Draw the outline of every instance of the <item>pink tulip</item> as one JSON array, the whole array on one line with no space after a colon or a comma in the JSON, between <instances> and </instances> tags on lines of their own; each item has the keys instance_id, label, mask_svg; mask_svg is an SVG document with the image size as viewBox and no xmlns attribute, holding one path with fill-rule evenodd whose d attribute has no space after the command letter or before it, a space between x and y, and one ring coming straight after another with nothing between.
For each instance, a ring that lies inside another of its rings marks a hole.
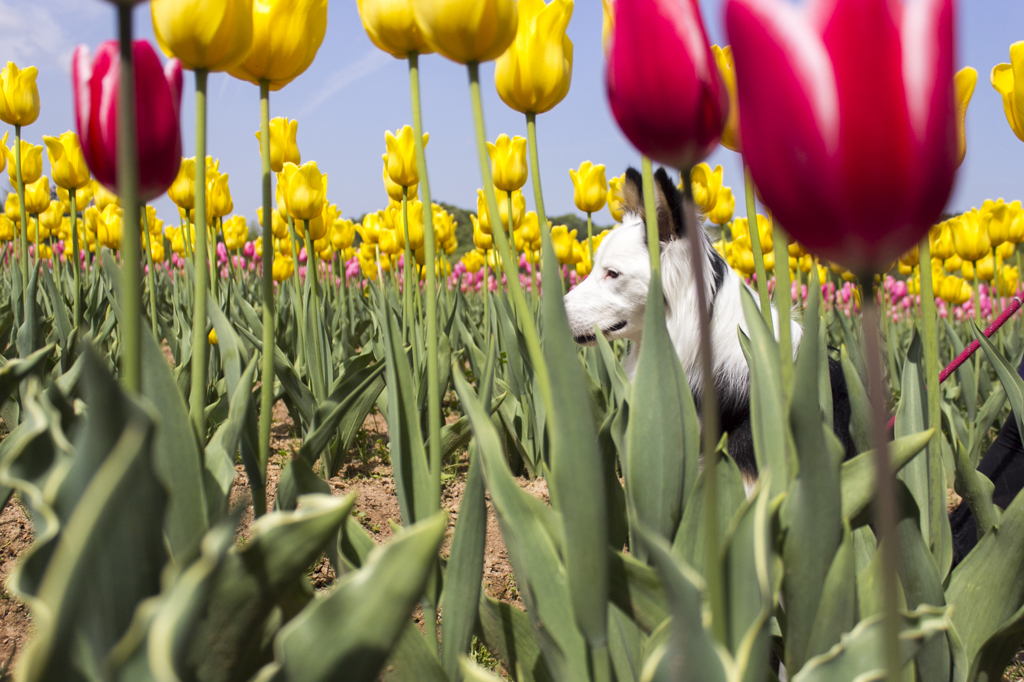
<instances>
[{"instance_id":1,"label":"pink tulip","mask_svg":"<svg viewBox=\"0 0 1024 682\"><path fill-rule=\"evenodd\" d=\"M179 114L182 85L181 63L171 58L163 68L156 53L147 40L133 41L139 163L139 199L145 202L157 197L167 190L177 175L181 159L181 140ZM117 186L117 146L118 96L120 69L119 42L112 40L101 44L93 61L86 46L79 46L74 54L72 67L77 126L84 154L91 171L102 184L113 191Z\"/></svg>"},{"instance_id":2,"label":"pink tulip","mask_svg":"<svg viewBox=\"0 0 1024 682\"><path fill-rule=\"evenodd\" d=\"M255 250L253 242L246 242L243 248L243 252L246 257L252 258L255 252Z\"/></svg>"},{"instance_id":3,"label":"pink tulip","mask_svg":"<svg viewBox=\"0 0 1024 682\"><path fill-rule=\"evenodd\" d=\"M949 196L957 164L956 112L953 96L954 51L953 0L810 0L802 9L785 0L727 0L726 21L736 65L743 150L761 195L788 232L810 250L856 271L880 269L918 242L937 220Z\"/></svg>"},{"instance_id":4,"label":"pink tulip","mask_svg":"<svg viewBox=\"0 0 1024 682\"><path fill-rule=\"evenodd\" d=\"M606 89L611 109L622 131L638 150L656 161L681 169L689 169L710 154L717 145L726 121L729 106L727 92L721 80L705 32L696 0L616 0L615 5L615 21L609 44L606 74Z\"/></svg>"}]
</instances>

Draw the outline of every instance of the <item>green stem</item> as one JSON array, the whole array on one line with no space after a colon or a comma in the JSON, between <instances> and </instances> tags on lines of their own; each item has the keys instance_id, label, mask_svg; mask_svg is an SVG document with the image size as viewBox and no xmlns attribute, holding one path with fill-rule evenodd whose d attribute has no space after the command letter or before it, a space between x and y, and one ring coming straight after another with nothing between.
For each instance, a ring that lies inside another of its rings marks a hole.
<instances>
[{"instance_id":1,"label":"green stem","mask_svg":"<svg viewBox=\"0 0 1024 682\"><path fill-rule=\"evenodd\" d=\"M745 193L748 225L755 268L756 281L762 315L770 329L773 325L770 307L767 276L763 257L763 253L758 226L755 187L749 166L744 162Z\"/></svg>"},{"instance_id":2,"label":"green stem","mask_svg":"<svg viewBox=\"0 0 1024 682\"><path fill-rule=\"evenodd\" d=\"M122 344L122 359L124 383L129 392L141 392L141 284L138 186L139 163L137 143L135 87L132 40L132 5L118 5L119 21L120 55L117 155L118 159L117 174L119 192L123 213L122 267L121 306L123 315Z\"/></svg>"},{"instance_id":3,"label":"green stem","mask_svg":"<svg viewBox=\"0 0 1024 682\"><path fill-rule=\"evenodd\" d=\"M141 215L146 238L146 259L148 267L147 280L149 291L149 312L151 320L151 330L155 338L159 341L157 334L156 300L155 289L155 271L154 262L152 258L152 249L150 229L146 207L142 205Z\"/></svg>"},{"instance_id":4,"label":"green stem","mask_svg":"<svg viewBox=\"0 0 1024 682\"><path fill-rule=\"evenodd\" d=\"M83 320L82 301L81 272L81 265L79 249L79 239L77 225L77 213L76 196L77 190L70 190L70 202L73 261L73 272L75 292L74 295L74 313L75 327L80 327Z\"/></svg>"},{"instance_id":5,"label":"green stem","mask_svg":"<svg viewBox=\"0 0 1024 682\"><path fill-rule=\"evenodd\" d=\"M869 378L869 395L877 397L870 401L873 412L872 419L876 476L875 527L878 539L882 576L880 587L884 618L885 661L888 672L888 681L900 680L901 661L899 649L899 631L896 538L896 508L895 477L892 470L886 426L888 420L883 393L883 383L879 337L879 313L873 293L873 272L861 275L865 343Z\"/></svg>"},{"instance_id":6,"label":"green stem","mask_svg":"<svg viewBox=\"0 0 1024 682\"><path fill-rule=\"evenodd\" d=\"M261 80L260 87L261 141L263 228L262 252L263 348L261 379L261 405L259 429L259 467L264 476L270 455L270 441L274 392L273 388L275 372L273 350L276 342L275 331L275 310L273 273L272 198L270 150L269 105L269 81ZM254 508L254 513L258 517L266 513L265 504L263 509Z\"/></svg>"},{"instance_id":7,"label":"green stem","mask_svg":"<svg viewBox=\"0 0 1024 682\"><path fill-rule=\"evenodd\" d=\"M208 355L207 318L208 262L206 216L206 175L205 160L206 156L207 74L206 69L197 69L195 73L196 83L196 146L194 219L195 223L194 266L194 307L192 324L193 344L191 371L190 418L202 448L206 441L205 415L207 380L207 359Z\"/></svg>"},{"instance_id":8,"label":"green stem","mask_svg":"<svg viewBox=\"0 0 1024 682\"><path fill-rule=\"evenodd\" d=\"M550 229L544 205L539 165L539 157L537 147L536 124L536 113L526 113L530 171L532 178L536 208L538 216L542 243L542 252L546 253L547 246L551 244ZM538 302L540 294L534 279L532 283ZM536 271L540 261L533 264L533 270ZM564 286L560 286L559 290L564 292Z\"/></svg>"},{"instance_id":9,"label":"green stem","mask_svg":"<svg viewBox=\"0 0 1024 682\"><path fill-rule=\"evenodd\" d=\"M945 490L945 476L940 448L941 414L941 401L939 381L938 336L937 316L931 265L930 243L926 235L919 246L920 278L922 309L920 324L924 348L925 376L928 419L924 428L934 428L935 432L928 443L927 454L928 489L929 509L921 511L928 514L930 519L943 521L940 514L945 515L945 496L936 499L932 492ZM930 534L935 538L935 529L929 521ZM928 538L924 538L927 544L935 546ZM932 508L937 504L941 505L941 510Z\"/></svg>"},{"instance_id":10,"label":"green stem","mask_svg":"<svg viewBox=\"0 0 1024 682\"><path fill-rule=\"evenodd\" d=\"M309 370L313 377L312 381L315 397L322 402L326 397L325 375L322 360L322 347L319 320L320 305L319 300L319 285L317 273L316 256L309 230L309 220L303 220L305 246L307 255L306 270L307 282L310 292L309 304L312 308L312 325L306 332L313 334L313 350L315 357L311 362L307 362Z\"/></svg>"},{"instance_id":11,"label":"green stem","mask_svg":"<svg viewBox=\"0 0 1024 682\"><path fill-rule=\"evenodd\" d=\"M784 392L787 398L792 395L793 354L792 333L790 321L791 317L792 299L791 283L789 275L788 258L788 239L783 229L775 222L773 233L773 244L775 259L775 297L779 326L780 357Z\"/></svg>"},{"instance_id":12,"label":"green stem","mask_svg":"<svg viewBox=\"0 0 1024 682\"><path fill-rule=\"evenodd\" d=\"M507 286L514 305L518 312L518 321L524 334L527 348L538 382L541 396L548 414L555 414L548 369L541 346L537 326L519 283L516 266L512 261L508 240L502 229L492 229L492 234L500 255L508 282ZM500 213L498 209L487 148L479 81L479 66L475 61L468 65L471 96L480 168L488 214L495 217L492 221L492 225L498 224Z\"/></svg>"},{"instance_id":13,"label":"green stem","mask_svg":"<svg viewBox=\"0 0 1024 682\"><path fill-rule=\"evenodd\" d=\"M28 280L28 256L27 233L28 226L25 199L25 187L22 172L21 127L19 123L15 128L15 155L17 191L20 208L20 228L19 232L20 254L20 264L23 286L27 286Z\"/></svg>"},{"instance_id":14,"label":"green stem","mask_svg":"<svg viewBox=\"0 0 1024 682\"><path fill-rule=\"evenodd\" d=\"M436 305L437 274L428 266L425 282L428 412L428 451L432 478L435 488L439 490L442 465L441 458L441 399L439 383L437 310ZM425 261L430 264L436 260L437 254L432 218L432 201L423 141L418 56L414 53L409 55L410 85L416 159L423 205Z\"/></svg>"},{"instance_id":15,"label":"green stem","mask_svg":"<svg viewBox=\"0 0 1024 682\"><path fill-rule=\"evenodd\" d=\"M705 513L710 518L708 528L716 529L718 512L717 501L717 446L719 439L719 419L717 399L715 390L709 310L706 288L701 284L696 286L699 330L699 355L701 362L701 384L702 388L701 427L705 471L710 473L705 480ZM727 636L727 625L723 616L726 612L725 592L719 562L719 539L716 532L707 532L706 537L707 566L706 573L713 617L712 628L718 641L724 643ZM683 169L685 231L689 240L690 259L694 280L699 283L704 283L707 262L706 249L703 231L696 226L690 169ZM757 231L756 219L751 233Z\"/></svg>"}]
</instances>

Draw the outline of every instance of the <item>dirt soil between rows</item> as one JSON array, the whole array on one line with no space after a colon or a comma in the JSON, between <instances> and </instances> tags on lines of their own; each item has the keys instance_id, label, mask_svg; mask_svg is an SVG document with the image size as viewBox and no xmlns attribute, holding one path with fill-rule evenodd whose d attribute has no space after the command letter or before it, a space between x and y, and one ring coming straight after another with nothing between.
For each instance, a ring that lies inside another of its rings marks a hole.
<instances>
[{"instance_id":1,"label":"dirt soil between rows","mask_svg":"<svg viewBox=\"0 0 1024 682\"><path fill-rule=\"evenodd\" d=\"M356 499L353 513L370 535L379 543L385 543L392 535L390 522L402 523L391 467L386 461L388 438L386 421L376 410L366 418L351 458L329 482L333 496L342 496L355 493ZM13 596L7 588L7 582L22 553L33 541L32 524L27 512L15 494L0 513L0 682L9 679L16 668L19 656L33 632L31 615L26 605ZM483 582L486 593L491 597L523 608L493 507L488 496L487 504L488 514ZM267 509L272 510L282 465L300 448L301 440L295 436L293 423L283 403L275 404L271 440L272 454L267 473ZM447 556L465 485L468 462L464 451L458 465L446 472L442 493L442 507L448 511L448 530L440 553ZM247 478L243 467L239 464L230 500L233 510L243 510L236 536L241 541L247 540L254 517ZM308 574L313 587L319 591L327 590L335 579L333 568L325 555ZM522 488L545 503L550 503L546 481L521 478L519 482ZM413 617L419 627L423 627L422 611L418 607ZM457 414L447 420L455 421Z\"/></svg>"}]
</instances>

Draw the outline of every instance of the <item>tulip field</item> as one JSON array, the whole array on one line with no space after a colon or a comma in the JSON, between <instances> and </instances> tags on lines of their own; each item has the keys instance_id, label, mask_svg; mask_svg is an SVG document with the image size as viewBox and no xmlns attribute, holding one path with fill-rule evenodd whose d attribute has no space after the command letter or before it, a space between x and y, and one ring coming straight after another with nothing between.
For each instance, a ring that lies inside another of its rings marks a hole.
<instances>
[{"instance_id":1,"label":"tulip field","mask_svg":"<svg viewBox=\"0 0 1024 682\"><path fill-rule=\"evenodd\" d=\"M568 681L835 682L882 679L960 682L1022 680L1024 636L1024 412L1021 201L994 197L965 212L947 212L952 185L967 148L963 121L979 74L955 68L954 0L726 0L727 46L709 45L697 0L603 0L607 106L642 160L642 186L587 160L561 178L540 178L536 128L571 89L573 0L356 0L373 45L409 65L409 124L392 131L338 130L337 135L383 135L381 177L390 203L355 220L343 218L315 158L296 143L300 121L269 117L269 102L310 66L329 31L326 0L110 0L117 39L76 49L71 65L75 131L38 131L37 68L8 62L0 74L1 159L11 184L0 221L0 500L18 532L0 531L0 681ZM475 206L441 205L426 173L434 142L422 123L420 69L435 68L434 52L467 70L481 188ZM644 228L643 343L612 328L572 329L562 296L589 278L619 279L605 259L614 229ZM207 150L207 122L224 115L258 129L263 201L255 221L234 207L231 179ZM742 475L723 429L727 380L746 393L757 477ZM1024 41L990 72L1011 129L1024 142ZM502 103L524 115L527 137L486 130L479 65L490 61ZM740 275L741 324L713 340L719 265ZM251 112L207 107L207 75L221 71L253 87ZM543 200L545 183L572 181L578 217L549 218ZM705 161L719 145L743 157L743 177L728 177ZM723 378L715 360L735 342L747 364L740 379ZM692 295L692 348L679 347L679 291ZM846 457L832 417L844 409L856 455ZM658 165L679 185L679 206L655 180ZM178 217L164 223L151 204L167 195ZM157 44L132 38L139 22L152 22ZM195 87L196 112L182 111L182 90ZM182 127L195 127L195 149L183 148ZM672 270L673 252L693 257Z\"/></svg>"}]
</instances>

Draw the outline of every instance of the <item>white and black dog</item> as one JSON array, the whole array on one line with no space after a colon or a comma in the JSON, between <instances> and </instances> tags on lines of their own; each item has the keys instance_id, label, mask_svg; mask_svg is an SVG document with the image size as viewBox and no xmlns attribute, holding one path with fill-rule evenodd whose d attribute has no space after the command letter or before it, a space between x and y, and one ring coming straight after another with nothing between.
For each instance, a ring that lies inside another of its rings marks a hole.
<instances>
[{"instance_id":1,"label":"white and black dog","mask_svg":"<svg viewBox=\"0 0 1024 682\"><path fill-rule=\"evenodd\" d=\"M700 243L706 260L705 282L697 282L691 269L690 242L685 236L684 198L663 168L655 174L655 183L667 328L700 409L702 391L698 349L699 342L697 286L704 286L709 307L716 393L722 430L729 434L728 450L748 483L757 477L749 412L750 372L739 342L737 329L748 331L741 304L742 289L748 286L714 249L709 235L702 230ZM643 320L651 275L641 177L635 169L628 169L622 190L623 224L604 237L595 256L592 273L563 299L574 338L580 344L594 343L597 328L609 339L627 339L633 342L624 366L631 379L642 342ZM834 414L833 428L846 450L846 458L856 454L849 431L850 403L840 364L830 359ZM793 321L791 334L795 353L802 335L802 327ZM778 315L773 306L772 315L778 334Z\"/></svg>"}]
</instances>

